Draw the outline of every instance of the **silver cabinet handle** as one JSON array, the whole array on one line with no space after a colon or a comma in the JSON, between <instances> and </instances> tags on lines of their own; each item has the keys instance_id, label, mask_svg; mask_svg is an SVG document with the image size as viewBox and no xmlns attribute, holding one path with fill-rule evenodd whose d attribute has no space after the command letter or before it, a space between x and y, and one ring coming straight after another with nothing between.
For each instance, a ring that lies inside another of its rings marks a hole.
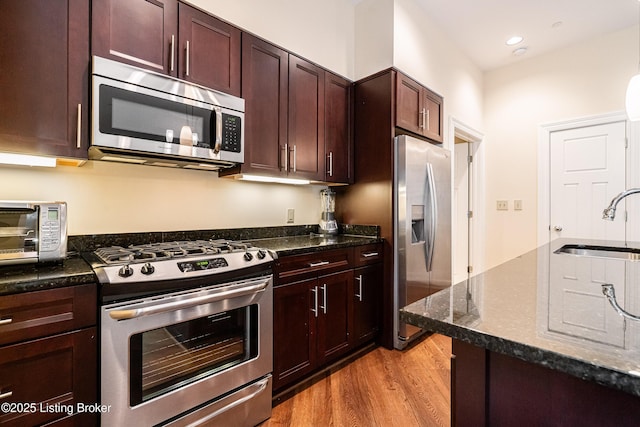
<instances>
[{"instance_id":1,"label":"silver cabinet handle","mask_svg":"<svg viewBox=\"0 0 640 427\"><path fill-rule=\"evenodd\" d=\"M77 125L76 142L76 146L79 150L81 148L82 136L82 104L78 104L77 107Z\"/></svg>"},{"instance_id":2,"label":"silver cabinet handle","mask_svg":"<svg viewBox=\"0 0 640 427\"><path fill-rule=\"evenodd\" d=\"M364 276L360 275L359 276L355 278L358 283L358 292L355 296L357 297L360 302L363 301L363 292L362 294L363 288L363 277Z\"/></svg>"},{"instance_id":3,"label":"silver cabinet handle","mask_svg":"<svg viewBox=\"0 0 640 427\"><path fill-rule=\"evenodd\" d=\"M316 267L329 264L331 262L327 261L319 261L321 262L310 263L308 264L310 268L311 267Z\"/></svg>"},{"instance_id":4,"label":"silver cabinet handle","mask_svg":"<svg viewBox=\"0 0 640 427\"><path fill-rule=\"evenodd\" d=\"M171 34L170 49L170 71L173 72L175 67L175 48L174 50L175 42L175 35Z\"/></svg>"},{"instance_id":5,"label":"silver cabinet handle","mask_svg":"<svg viewBox=\"0 0 640 427\"><path fill-rule=\"evenodd\" d=\"M311 309L317 319L318 315L318 291L317 286L313 288L312 291L314 294L314 308Z\"/></svg>"},{"instance_id":6,"label":"silver cabinet handle","mask_svg":"<svg viewBox=\"0 0 640 427\"><path fill-rule=\"evenodd\" d=\"M379 253L377 252L373 252L369 253L364 253L361 255L365 258L374 257L379 255Z\"/></svg>"},{"instance_id":7,"label":"silver cabinet handle","mask_svg":"<svg viewBox=\"0 0 640 427\"><path fill-rule=\"evenodd\" d=\"M624 310L617 302L615 294L614 285L610 284L602 284L602 291L604 295L605 295L612 306L618 314L626 318L637 321L640 321L640 316L634 315Z\"/></svg>"},{"instance_id":8,"label":"silver cabinet handle","mask_svg":"<svg viewBox=\"0 0 640 427\"><path fill-rule=\"evenodd\" d=\"M6 325L12 323L13 319L12 318L8 318L6 319L0 319L0 325Z\"/></svg>"},{"instance_id":9,"label":"silver cabinet handle","mask_svg":"<svg viewBox=\"0 0 640 427\"><path fill-rule=\"evenodd\" d=\"M330 151L328 156L329 160L329 169L327 173L328 173L329 177L332 177L333 175L333 153L331 152Z\"/></svg>"},{"instance_id":10,"label":"silver cabinet handle","mask_svg":"<svg viewBox=\"0 0 640 427\"><path fill-rule=\"evenodd\" d=\"M187 39L186 44L186 49L185 59L186 63L185 70L185 76L189 77L190 63L190 52L189 46L190 48L190 43Z\"/></svg>"},{"instance_id":11,"label":"silver cabinet handle","mask_svg":"<svg viewBox=\"0 0 640 427\"><path fill-rule=\"evenodd\" d=\"M1 393L0 395L0 399L4 399L12 396L12 391L8 391L10 392Z\"/></svg>"},{"instance_id":12,"label":"silver cabinet handle","mask_svg":"<svg viewBox=\"0 0 640 427\"><path fill-rule=\"evenodd\" d=\"M323 305L319 307L322 309L322 310L325 315L327 312L327 286L328 285L324 284L319 288L323 291Z\"/></svg>"},{"instance_id":13,"label":"silver cabinet handle","mask_svg":"<svg viewBox=\"0 0 640 427\"><path fill-rule=\"evenodd\" d=\"M293 172L295 173L297 170L297 148L295 144L293 146Z\"/></svg>"},{"instance_id":14,"label":"silver cabinet handle","mask_svg":"<svg viewBox=\"0 0 640 427\"><path fill-rule=\"evenodd\" d=\"M148 315L179 310L188 308L217 301L249 295L264 291L269 284L269 280L258 280L260 281L250 283L238 288L223 290L215 290L209 293L191 298L139 308L135 308L133 305L116 310L112 310L108 313L111 318L115 320L126 320Z\"/></svg>"},{"instance_id":15,"label":"silver cabinet handle","mask_svg":"<svg viewBox=\"0 0 640 427\"><path fill-rule=\"evenodd\" d=\"M421 127L419 128L425 129L426 125L425 126L426 120L426 110L424 107L420 113L422 120L422 124L418 126Z\"/></svg>"},{"instance_id":16,"label":"silver cabinet handle","mask_svg":"<svg viewBox=\"0 0 640 427\"><path fill-rule=\"evenodd\" d=\"M289 156L288 143L285 143L283 149L284 153L284 157L283 161L284 167L285 172L288 172L288 162Z\"/></svg>"}]
</instances>

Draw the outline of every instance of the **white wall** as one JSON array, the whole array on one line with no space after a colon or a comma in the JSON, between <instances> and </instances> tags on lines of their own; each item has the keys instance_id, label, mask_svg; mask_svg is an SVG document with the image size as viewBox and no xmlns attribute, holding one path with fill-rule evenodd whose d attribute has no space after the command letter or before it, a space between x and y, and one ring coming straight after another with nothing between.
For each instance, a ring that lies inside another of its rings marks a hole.
<instances>
[{"instance_id":1,"label":"white wall","mask_svg":"<svg viewBox=\"0 0 640 427\"><path fill-rule=\"evenodd\" d=\"M444 97L444 135L448 135L449 117L454 117L469 126L482 131L482 114L483 78L482 71L465 56L457 46L450 42L440 27L434 23L415 0L394 0L394 36L393 65L432 90ZM453 141L445 141L445 146L453 148Z\"/></svg>"},{"instance_id":2,"label":"white wall","mask_svg":"<svg viewBox=\"0 0 640 427\"><path fill-rule=\"evenodd\" d=\"M269 41L348 78L354 79L354 6L350 0L233 0L229 1L211 0L188 0L186 1L241 28L257 35Z\"/></svg>"},{"instance_id":3,"label":"white wall","mask_svg":"<svg viewBox=\"0 0 640 427\"><path fill-rule=\"evenodd\" d=\"M62 200L68 203L69 235L157 231L166 231L273 226L286 225L286 208L295 208L295 224L316 224L320 217L320 186L297 186L250 183L218 178L216 173L200 171L90 161L83 167L34 168L16 167L0 167L0 200Z\"/></svg>"},{"instance_id":4,"label":"white wall","mask_svg":"<svg viewBox=\"0 0 640 427\"><path fill-rule=\"evenodd\" d=\"M486 256L487 268L537 247L537 163L538 129L541 124L624 110L626 85L631 76L637 72L638 54L638 27L600 37L596 39L488 72L484 75L484 128L486 136L486 172L487 239ZM495 211L496 200L510 200L510 210L506 212ZM513 211L513 199L523 199L524 211Z\"/></svg>"}]
</instances>

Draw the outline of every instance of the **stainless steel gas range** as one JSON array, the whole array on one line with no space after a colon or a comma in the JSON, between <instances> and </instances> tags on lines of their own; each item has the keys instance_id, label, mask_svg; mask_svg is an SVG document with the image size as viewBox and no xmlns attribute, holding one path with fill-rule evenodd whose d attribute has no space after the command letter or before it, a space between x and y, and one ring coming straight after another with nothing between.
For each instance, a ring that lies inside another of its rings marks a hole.
<instances>
[{"instance_id":1,"label":"stainless steel gas range","mask_svg":"<svg viewBox=\"0 0 640 427\"><path fill-rule=\"evenodd\" d=\"M123 247L105 247L85 255L97 275L101 289L101 403L109 409L101 415L102 426L144 425L182 426L195 425L253 426L271 416L272 331L272 265L276 255L272 252L241 243L221 240L200 240L162 243Z\"/></svg>"}]
</instances>

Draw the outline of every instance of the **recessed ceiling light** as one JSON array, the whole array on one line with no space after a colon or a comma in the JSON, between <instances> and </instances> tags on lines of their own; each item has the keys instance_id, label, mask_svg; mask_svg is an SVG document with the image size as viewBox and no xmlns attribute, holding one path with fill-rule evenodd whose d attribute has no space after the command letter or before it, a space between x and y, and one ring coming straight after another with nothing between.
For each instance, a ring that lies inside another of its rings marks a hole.
<instances>
[{"instance_id":1,"label":"recessed ceiling light","mask_svg":"<svg viewBox=\"0 0 640 427\"><path fill-rule=\"evenodd\" d=\"M512 54L515 56L519 56L523 55L527 52L528 48L529 47L521 47L514 50L513 50Z\"/></svg>"},{"instance_id":2,"label":"recessed ceiling light","mask_svg":"<svg viewBox=\"0 0 640 427\"><path fill-rule=\"evenodd\" d=\"M508 46L512 46L517 44L523 41L523 37L521 36L513 36L507 40L506 43Z\"/></svg>"}]
</instances>

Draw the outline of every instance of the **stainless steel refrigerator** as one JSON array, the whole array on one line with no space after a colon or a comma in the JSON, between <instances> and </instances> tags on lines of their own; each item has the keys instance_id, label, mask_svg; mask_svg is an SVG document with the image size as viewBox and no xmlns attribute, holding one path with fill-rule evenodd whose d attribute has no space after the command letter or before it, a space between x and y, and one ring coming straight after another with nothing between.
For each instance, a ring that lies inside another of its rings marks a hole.
<instances>
[{"instance_id":1,"label":"stainless steel refrigerator","mask_svg":"<svg viewBox=\"0 0 640 427\"><path fill-rule=\"evenodd\" d=\"M451 223L451 155L450 151L425 141L403 135L394 139L394 256L394 347L401 350L422 334L422 330L414 326L406 324L399 319L399 309L409 304L451 285L452 276Z\"/></svg>"}]
</instances>

